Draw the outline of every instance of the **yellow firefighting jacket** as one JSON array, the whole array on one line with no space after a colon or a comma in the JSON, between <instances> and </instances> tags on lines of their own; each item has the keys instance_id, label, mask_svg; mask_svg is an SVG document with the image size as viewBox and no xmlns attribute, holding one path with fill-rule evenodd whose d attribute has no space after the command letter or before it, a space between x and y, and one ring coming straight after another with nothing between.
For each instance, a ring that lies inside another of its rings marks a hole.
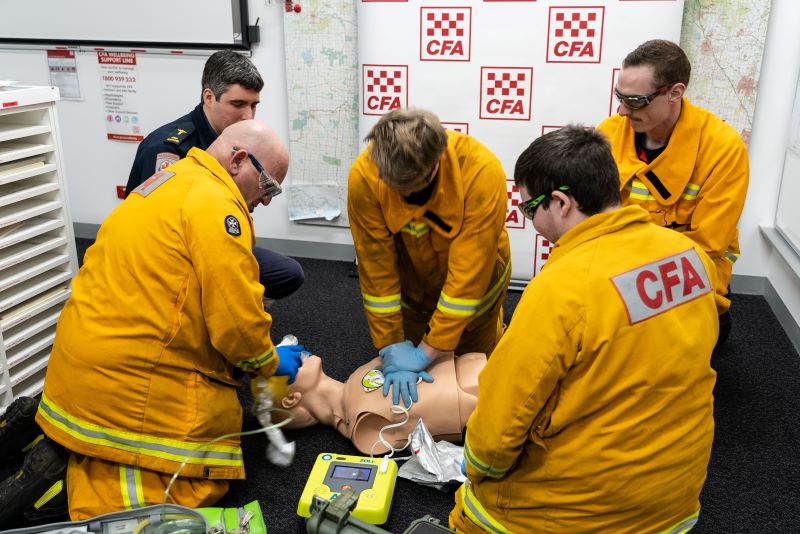
<instances>
[{"instance_id":1,"label":"yellow firefighting jacket","mask_svg":"<svg viewBox=\"0 0 800 534\"><path fill-rule=\"evenodd\" d=\"M610 140L613 154L619 168L623 205L638 204L650 213L654 223L683 233L698 243L713 260L717 270L716 300L719 314L730 307L730 300L726 298L733 265L739 255L737 223L743 209L749 181L749 165L747 152L741 137L733 128L711 113L693 105L684 97L681 113L664 151L649 164L639 161L634 142L634 132L627 117L615 115L607 119L598 127Z\"/></svg>"},{"instance_id":2,"label":"yellow firefighting jacket","mask_svg":"<svg viewBox=\"0 0 800 534\"><path fill-rule=\"evenodd\" d=\"M269 334L271 320L262 305L263 286L258 283L258 267L252 252L254 236L247 205L228 173L212 156L198 149L192 149L187 157L142 183L103 223L72 286L72 295L60 316L37 420L47 435L74 452L110 461L173 474L186 456L190 457L180 475L188 477L245 478L238 437L208 444L213 438L241 430L241 410L231 366L271 377L278 364Z\"/></svg>"},{"instance_id":3,"label":"yellow firefighting jacket","mask_svg":"<svg viewBox=\"0 0 800 534\"><path fill-rule=\"evenodd\" d=\"M719 330L713 295L715 271L709 258L694 242L679 234L650 224L648 214L636 205L614 211L593 216L572 228L558 240L543 270L530 282L519 303L509 327L479 377L478 406L468 421L465 450L469 483L461 488L450 520L467 532L477 530L476 523L493 532L659 532L697 514L713 437L712 391L716 376L709 361Z\"/></svg>"},{"instance_id":4,"label":"yellow firefighting jacket","mask_svg":"<svg viewBox=\"0 0 800 534\"><path fill-rule=\"evenodd\" d=\"M349 176L348 205L351 230L357 255L362 296L373 342L378 349L404 339L401 305L431 317L425 342L440 350L454 350L466 326L488 310L504 292L510 278L510 249L505 224L507 197L504 172L497 158L474 138L448 130L448 145L439 162L440 166L435 191L423 207L407 203L400 194L381 180L367 148L352 165Z\"/></svg>"}]
</instances>

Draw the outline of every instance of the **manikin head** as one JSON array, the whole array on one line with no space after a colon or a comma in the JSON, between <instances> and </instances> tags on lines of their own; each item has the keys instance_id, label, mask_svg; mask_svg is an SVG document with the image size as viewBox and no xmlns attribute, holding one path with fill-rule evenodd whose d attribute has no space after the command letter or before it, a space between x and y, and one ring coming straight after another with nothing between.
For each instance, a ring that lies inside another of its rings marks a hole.
<instances>
[{"instance_id":1,"label":"manikin head","mask_svg":"<svg viewBox=\"0 0 800 534\"><path fill-rule=\"evenodd\" d=\"M335 408L341 408L344 401L344 384L333 379L324 373L320 356L313 355L304 359L303 363L299 369L294 383L288 386L287 395L277 403L280 407L290 411L294 414L294 418L285 428L304 428L321 422L329 425L333 424L332 416Z\"/></svg>"},{"instance_id":2,"label":"manikin head","mask_svg":"<svg viewBox=\"0 0 800 534\"><path fill-rule=\"evenodd\" d=\"M231 50L222 50L211 55L205 65L201 80L202 86L201 100L206 117L214 131L219 134L230 125L242 120L254 119L256 108L260 101L260 93L264 83L257 69L246 56Z\"/></svg>"}]
</instances>

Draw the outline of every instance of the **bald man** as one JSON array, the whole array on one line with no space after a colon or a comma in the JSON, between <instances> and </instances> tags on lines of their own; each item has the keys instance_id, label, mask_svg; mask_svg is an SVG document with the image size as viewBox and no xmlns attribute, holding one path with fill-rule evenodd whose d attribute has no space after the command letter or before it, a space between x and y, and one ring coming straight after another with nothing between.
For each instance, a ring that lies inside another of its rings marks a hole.
<instances>
[{"instance_id":1,"label":"bald man","mask_svg":"<svg viewBox=\"0 0 800 534\"><path fill-rule=\"evenodd\" d=\"M61 446L70 452L66 472L69 513L74 521L113 511L160 503L172 476L187 456L188 460L170 491L170 502L194 508L213 505L226 493L231 479L243 479L245 473L238 436L211 443L216 437L241 431L242 413L232 372L234 367L265 378L274 374L294 377L300 364L300 346L275 348L270 338L271 317L263 308L258 266L252 252L254 237L251 213L259 204L268 205L288 172L288 151L272 129L260 122L249 120L230 125L205 151L193 147L184 158L140 184L105 220L72 286L72 295L61 315L36 420L46 435L46 447ZM49 475L56 472L55 464L42 471Z\"/></svg>"},{"instance_id":2,"label":"bald man","mask_svg":"<svg viewBox=\"0 0 800 534\"><path fill-rule=\"evenodd\" d=\"M201 81L201 102L189 113L151 132L139 145L126 188L126 197L137 187L154 173L164 170L167 166L184 158L193 147L205 150L215 141L219 133L237 122L254 118L264 83L256 67L244 54L231 50L221 50L211 55L205 63ZM304 273L301 265L295 260L266 248L255 246L252 250L259 265L259 278L264 288L264 304L289 296L304 284Z\"/></svg>"}]
</instances>

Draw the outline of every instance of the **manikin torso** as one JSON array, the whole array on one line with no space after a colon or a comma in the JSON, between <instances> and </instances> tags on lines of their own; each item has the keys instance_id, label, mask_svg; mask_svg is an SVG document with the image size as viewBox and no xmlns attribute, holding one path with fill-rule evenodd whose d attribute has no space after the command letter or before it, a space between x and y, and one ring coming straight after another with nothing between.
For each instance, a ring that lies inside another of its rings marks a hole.
<instances>
[{"instance_id":1,"label":"manikin torso","mask_svg":"<svg viewBox=\"0 0 800 534\"><path fill-rule=\"evenodd\" d=\"M403 447L410 433L420 417L436 440L462 441L464 427L477 402L478 375L487 361L484 354L471 353L455 359L451 356L438 359L426 370L435 378L433 383L422 382L417 385L419 401L410 407L408 421L398 427L383 431L383 438L397 448ZM405 413L393 413L391 395L384 398L381 387L374 388L376 377L382 377L379 371L372 371L380 368L381 360L376 358L358 368L345 383L343 411L334 410L337 429L352 441L358 450L365 454L382 454L389 451L379 439L379 431L388 425L405 421Z\"/></svg>"}]
</instances>

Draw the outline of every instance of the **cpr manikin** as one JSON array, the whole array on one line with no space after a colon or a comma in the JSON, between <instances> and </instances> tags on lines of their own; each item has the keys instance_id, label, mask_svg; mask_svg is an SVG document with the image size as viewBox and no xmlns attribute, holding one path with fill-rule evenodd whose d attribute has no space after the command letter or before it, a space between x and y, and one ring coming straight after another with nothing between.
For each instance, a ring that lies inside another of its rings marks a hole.
<instances>
[{"instance_id":1,"label":"cpr manikin","mask_svg":"<svg viewBox=\"0 0 800 534\"><path fill-rule=\"evenodd\" d=\"M280 406L292 412L295 416L286 428L303 428L319 423L335 427L341 434L350 439L358 450L365 454L382 454L389 451L379 439L379 431L388 425L405 421L404 413L393 413L391 396L385 398L382 393L383 376L380 370L381 358L376 358L356 369L344 383L334 380L323 372L320 357L310 355L300 367L294 384L289 386L287 394L280 402ZM427 370L435 378L432 383L422 382L417 385L419 401L410 407L408 420L403 426L383 430L383 438L396 448L402 448L418 419L422 419L435 440L461 441L466 423L477 402L478 376L486 363L486 356L481 353L469 353L455 358L451 354L436 360Z\"/></svg>"}]
</instances>

